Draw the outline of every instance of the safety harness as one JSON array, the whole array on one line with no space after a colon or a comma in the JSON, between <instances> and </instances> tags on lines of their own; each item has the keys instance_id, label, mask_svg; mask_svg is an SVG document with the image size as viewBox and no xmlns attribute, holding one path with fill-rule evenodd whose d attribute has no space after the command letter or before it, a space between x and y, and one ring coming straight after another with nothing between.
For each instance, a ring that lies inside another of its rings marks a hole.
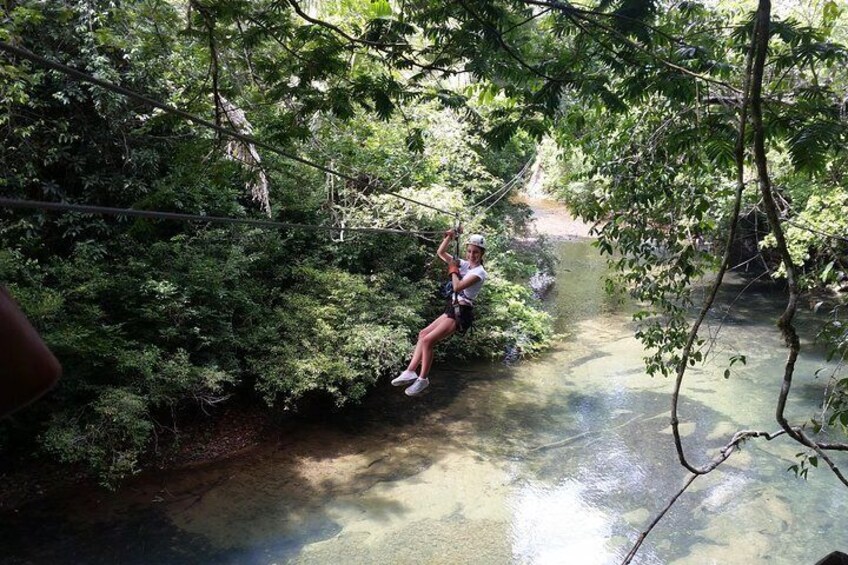
<instances>
[{"instance_id":1,"label":"safety harness","mask_svg":"<svg viewBox=\"0 0 848 565\"><path fill-rule=\"evenodd\" d=\"M452 305L454 313L454 318L457 328L457 333L464 334L465 330L462 323L461 308L459 300L459 294L453 289L452 276L450 280L452 292ZM461 225L458 221L455 230L456 237L455 238L455 251L454 260L460 260L460 247L459 236L461 232Z\"/></svg>"}]
</instances>

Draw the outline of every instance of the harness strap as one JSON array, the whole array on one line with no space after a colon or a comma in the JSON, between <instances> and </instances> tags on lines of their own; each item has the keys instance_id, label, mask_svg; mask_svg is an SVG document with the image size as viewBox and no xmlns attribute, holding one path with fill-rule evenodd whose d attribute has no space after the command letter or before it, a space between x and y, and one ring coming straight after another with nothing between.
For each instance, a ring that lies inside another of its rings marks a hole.
<instances>
[{"instance_id":1,"label":"harness strap","mask_svg":"<svg viewBox=\"0 0 848 565\"><path fill-rule=\"evenodd\" d=\"M455 322L459 331L462 331L461 312L458 293L454 291L452 294L453 301L452 301L455 318ZM457 220L454 233L455 233L455 249L454 260L460 260L460 247L459 236L461 232L461 223Z\"/></svg>"}]
</instances>

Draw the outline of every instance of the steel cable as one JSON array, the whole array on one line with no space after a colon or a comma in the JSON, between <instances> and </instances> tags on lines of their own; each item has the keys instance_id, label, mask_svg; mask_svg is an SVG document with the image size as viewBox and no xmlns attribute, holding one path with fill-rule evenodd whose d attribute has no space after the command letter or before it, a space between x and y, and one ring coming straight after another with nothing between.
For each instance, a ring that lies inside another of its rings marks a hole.
<instances>
[{"instance_id":1,"label":"steel cable","mask_svg":"<svg viewBox=\"0 0 848 565\"><path fill-rule=\"evenodd\" d=\"M55 202L37 201L7 198L0 198L0 206L17 209L34 209L46 211L65 212L72 212L118 216L127 216L161 220L205 222L223 224L240 224L272 229L297 229L317 231L339 231L389 233L398 235L429 236L442 233L441 231L411 231L388 228L366 227L342 227L280 222L269 220L216 216L110 207Z\"/></svg>"}]
</instances>

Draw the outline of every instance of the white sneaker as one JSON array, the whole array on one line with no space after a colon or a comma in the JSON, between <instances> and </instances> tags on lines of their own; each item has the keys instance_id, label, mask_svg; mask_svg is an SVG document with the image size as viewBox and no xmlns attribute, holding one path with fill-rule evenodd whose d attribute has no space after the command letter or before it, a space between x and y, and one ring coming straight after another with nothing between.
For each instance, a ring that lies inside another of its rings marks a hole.
<instances>
[{"instance_id":1,"label":"white sneaker","mask_svg":"<svg viewBox=\"0 0 848 565\"><path fill-rule=\"evenodd\" d=\"M404 370L400 375L391 381L392 386L402 386L419 378L416 372L407 370Z\"/></svg>"},{"instance_id":2,"label":"white sneaker","mask_svg":"<svg viewBox=\"0 0 848 565\"><path fill-rule=\"evenodd\" d=\"M419 394L425 390L429 385L429 379L425 378L417 378L414 383L405 390L405 394L409 396L415 396Z\"/></svg>"}]
</instances>

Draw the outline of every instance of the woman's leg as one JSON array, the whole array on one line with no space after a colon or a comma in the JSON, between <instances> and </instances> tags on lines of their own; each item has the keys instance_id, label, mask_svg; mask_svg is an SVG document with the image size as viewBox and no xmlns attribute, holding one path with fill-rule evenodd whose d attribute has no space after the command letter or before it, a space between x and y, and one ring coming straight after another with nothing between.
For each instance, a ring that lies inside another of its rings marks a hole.
<instances>
[{"instance_id":1,"label":"woman's leg","mask_svg":"<svg viewBox=\"0 0 848 565\"><path fill-rule=\"evenodd\" d=\"M433 350L436 343L448 337L456 331L456 322L446 316L437 320L438 324L420 341L422 345L420 353L421 357L421 370L419 374L419 378L426 378L432 364L433 356Z\"/></svg>"},{"instance_id":2,"label":"woman's leg","mask_svg":"<svg viewBox=\"0 0 848 565\"><path fill-rule=\"evenodd\" d=\"M412 358L407 368L408 371L415 371L418 366L422 361L422 350L423 346L422 343L425 338L437 328L444 319L449 319L446 314L443 314L437 318L430 324L419 332L418 338Z\"/></svg>"}]
</instances>

